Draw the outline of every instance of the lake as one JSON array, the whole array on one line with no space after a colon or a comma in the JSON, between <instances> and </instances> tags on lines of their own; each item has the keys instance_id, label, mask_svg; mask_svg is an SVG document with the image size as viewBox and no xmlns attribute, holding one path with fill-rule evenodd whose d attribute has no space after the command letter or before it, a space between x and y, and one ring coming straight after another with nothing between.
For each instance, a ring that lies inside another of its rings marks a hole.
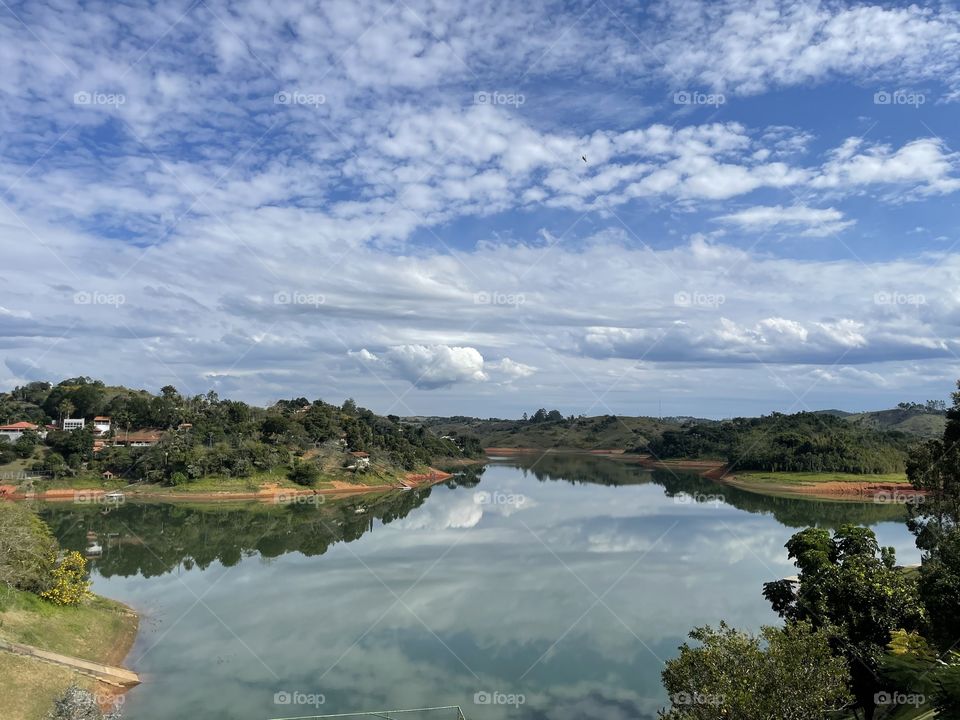
<instances>
[{"instance_id":1,"label":"lake","mask_svg":"<svg viewBox=\"0 0 960 720\"><path fill-rule=\"evenodd\" d=\"M548 455L542 458L504 458L427 490L324 504L196 506L130 503L113 508L49 505L42 512L64 545L83 550L88 532L96 532L105 554L92 562L93 591L130 604L141 613L141 632L126 664L144 675L145 683L126 694L124 712L130 720L241 718L255 720L386 709L460 705L467 718L549 718L557 720L651 718L667 703L659 672L692 627L721 621L752 630L778 621L761 595L762 583L796 573L783 546L793 532L812 523L833 528L847 521L873 526L882 544L894 546L901 564L920 561L898 505L767 498L711 483L692 475L646 470L617 461L585 456ZM400 716L410 718L456 717L448 712Z\"/></svg>"}]
</instances>

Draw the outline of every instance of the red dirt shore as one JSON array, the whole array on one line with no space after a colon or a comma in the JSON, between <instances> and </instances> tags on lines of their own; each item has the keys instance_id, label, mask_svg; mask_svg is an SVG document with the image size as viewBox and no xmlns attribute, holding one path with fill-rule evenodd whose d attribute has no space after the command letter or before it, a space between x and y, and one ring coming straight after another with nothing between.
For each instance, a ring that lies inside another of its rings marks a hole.
<instances>
[{"instance_id":1,"label":"red dirt shore","mask_svg":"<svg viewBox=\"0 0 960 720\"><path fill-rule=\"evenodd\" d=\"M178 501L221 501L254 500L269 503L284 503L292 497L314 495L340 497L386 492L406 488L410 489L432 485L450 478L451 474L432 469L426 473L409 473L399 484L381 485L362 485L340 481L333 481L333 487L320 489L280 487L274 484L263 484L257 491L195 492L156 492L136 490L126 493L127 497L138 499ZM0 499L17 500L33 499L54 502L75 502L78 496L89 502L104 496L108 492L102 489L52 489L41 492L23 493L13 485L0 485Z\"/></svg>"}]
</instances>

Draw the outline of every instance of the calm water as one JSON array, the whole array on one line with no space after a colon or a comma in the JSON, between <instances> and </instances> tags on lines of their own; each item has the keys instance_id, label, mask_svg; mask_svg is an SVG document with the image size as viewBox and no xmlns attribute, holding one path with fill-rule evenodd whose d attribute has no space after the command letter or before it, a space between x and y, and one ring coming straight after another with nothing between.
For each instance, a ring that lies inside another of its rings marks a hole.
<instances>
[{"instance_id":1,"label":"calm water","mask_svg":"<svg viewBox=\"0 0 960 720\"><path fill-rule=\"evenodd\" d=\"M147 680L127 695L125 713L131 720L182 718L271 718L438 705L461 705L470 720L489 718L653 718L666 701L659 678L663 660L672 657L692 626L724 620L751 630L777 620L761 596L761 583L795 573L782 546L796 527L854 522L873 525L882 543L896 547L900 562L919 561L898 509L894 506L765 499L686 476L649 472L604 459L546 456L531 471L528 460L503 460L448 485L386 498L324 505L200 507L129 504L104 513L86 506L50 506L43 512L65 544L82 550L88 530L99 534L106 553L94 563L94 591L132 604L142 615L140 636L127 662ZM476 693L503 693L497 699L515 704L475 704ZM301 704L276 704L276 693L300 693Z\"/></svg>"}]
</instances>

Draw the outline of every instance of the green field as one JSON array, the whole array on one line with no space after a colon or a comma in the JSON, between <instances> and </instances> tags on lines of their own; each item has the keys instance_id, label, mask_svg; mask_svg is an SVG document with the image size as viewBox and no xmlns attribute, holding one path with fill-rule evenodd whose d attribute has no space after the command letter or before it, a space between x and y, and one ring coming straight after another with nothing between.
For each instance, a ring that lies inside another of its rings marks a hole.
<instances>
[{"instance_id":1,"label":"green field","mask_svg":"<svg viewBox=\"0 0 960 720\"><path fill-rule=\"evenodd\" d=\"M886 483L908 483L905 473L869 474L863 474L828 472L823 473L805 472L765 472L749 471L743 472L735 471L733 474L737 480L753 484L796 484L800 485L819 484L829 482L840 482L861 483L865 482Z\"/></svg>"}]
</instances>

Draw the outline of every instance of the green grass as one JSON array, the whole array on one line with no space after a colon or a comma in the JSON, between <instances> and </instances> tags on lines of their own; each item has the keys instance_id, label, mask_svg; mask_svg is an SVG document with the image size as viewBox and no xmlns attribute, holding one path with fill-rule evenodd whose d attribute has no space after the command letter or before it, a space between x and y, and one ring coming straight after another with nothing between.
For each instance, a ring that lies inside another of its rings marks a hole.
<instances>
[{"instance_id":1,"label":"green grass","mask_svg":"<svg viewBox=\"0 0 960 720\"><path fill-rule=\"evenodd\" d=\"M29 593L0 586L0 638L12 642L22 643L96 662L119 665L123 652L131 645L137 629L137 618L121 604L96 596L75 607L57 606ZM45 720L56 698L72 683L94 692L96 682L67 668L0 651L0 675L3 679L3 720Z\"/></svg>"},{"instance_id":2,"label":"green grass","mask_svg":"<svg viewBox=\"0 0 960 720\"><path fill-rule=\"evenodd\" d=\"M94 661L107 661L117 644L117 640L136 627L135 619L123 605L96 595L78 606L59 606L44 600L34 594L3 587L0 591L0 638Z\"/></svg>"},{"instance_id":3,"label":"green grass","mask_svg":"<svg viewBox=\"0 0 960 720\"><path fill-rule=\"evenodd\" d=\"M889 483L907 483L906 473L870 474L863 474L828 472L821 473L807 472L762 472L750 471L744 472L734 471L735 477L739 480L750 483L765 484L817 484L829 482L844 482L859 483L866 482Z\"/></svg>"}]
</instances>

